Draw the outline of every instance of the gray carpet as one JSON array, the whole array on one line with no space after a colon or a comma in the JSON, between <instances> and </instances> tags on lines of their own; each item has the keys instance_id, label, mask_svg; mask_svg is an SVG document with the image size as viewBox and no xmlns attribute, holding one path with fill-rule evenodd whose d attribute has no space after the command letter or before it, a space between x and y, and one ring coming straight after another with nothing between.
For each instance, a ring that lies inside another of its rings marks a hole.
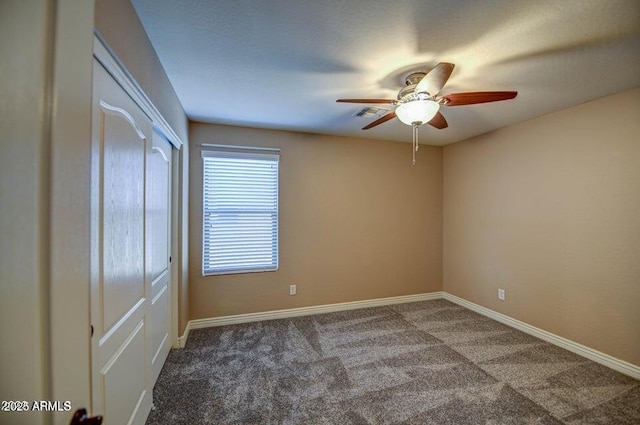
<instances>
[{"instance_id":1,"label":"gray carpet","mask_svg":"<svg viewBox=\"0 0 640 425\"><path fill-rule=\"evenodd\" d=\"M192 331L185 349L171 351L154 390L155 410L149 415L148 424L552 424L640 424L640 382L624 375L444 300L436 300L213 328Z\"/></svg>"}]
</instances>

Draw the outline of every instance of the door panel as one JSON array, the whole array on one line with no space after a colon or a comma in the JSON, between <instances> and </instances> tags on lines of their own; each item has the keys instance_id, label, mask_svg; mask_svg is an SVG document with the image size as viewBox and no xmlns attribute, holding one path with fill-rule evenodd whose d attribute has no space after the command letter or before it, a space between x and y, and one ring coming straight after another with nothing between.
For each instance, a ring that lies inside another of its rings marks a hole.
<instances>
[{"instance_id":1,"label":"door panel","mask_svg":"<svg viewBox=\"0 0 640 425\"><path fill-rule=\"evenodd\" d=\"M102 204L103 268L101 289L103 293L104 332L108 330L145 295L143 270L144 194L143 190L144 172L145 136L135 127L136 123L127 111L111 105L103 101L100 105L100 119L103 125L102 144Z\"/></svg>"},{"instance_id":2,"label":"door panel","mask_svg":"<svg viewBox=\"0 0 640 425\"><path fill-rule=\"evenodd\" d=\"M150 326L150 349L152 369L152 376L154 384L158 376L170 349L169 325L170 323L170 293L167 283L161 285L161 289L152 302Z\"/></svg>"},{"instance_id":3,"label":"door panel","mask_svg":"<svg viewBox=\"0 0 640 425\"><path fill-rule=\"evenodd\" d=\"M139 366L145 362L144 339L144 322L140 321L131 333L110 359L108 359L104 367L100 372L104 378L105 398L108 402L107 411L105 415L105 424L128 424L131 420L144 415L144 418L140 418L140 423L147 417L140 409L147 395L144 368ZM121 385L124 381L127 385ZM145 388L141 392L139 388ZM111 406L119 406L117 409ZM132 424L138 422L134 420Z\"/></svg>"},{"instance_id":4,"label":"door panel","mask_svg":"<svg viewBox=\"0 0 640 425\"><path fill-rule=\"evenodd\" d=\"M147 202L146 215L148 229L147 236L147 271L153 281L169 268L169 238L170 196L171 148L170 144L154 131L151 150L148 156Z\"/></svg>"},{"instance_id":5,"label":"door panel","mask_svg":"<svg viewBox=\"0 0 640 425\"><path fill-rule=\"evenodd\" d=\"M152 132L151 121L127 94L111 77L98 62L94 60L94 86L92 120L92 166L91 269L91 317L94 334L92 338L92 409L94 413L103 414L106 424L129 424L144 423L151 406L151 381L149 373L146 339L148 334L150 282L145 275L145 162Z\"/></svg>"},{"instance_id":6,"label":"door panel","mask_svg":"<svg viewBox=\"0 0 640 425\"><path fill-rule=\"evenodd\" d=\"M170 283L170 240L171 180L172 158L171 145L160 135L154 131L150 150L147 156L146 213L146 246L147 280L151 282L151 309L149 325L149 360L151 367L150 375L153 383L156 381L171 347L170 332L171 328Z\"/></svg>"}]
</instances>

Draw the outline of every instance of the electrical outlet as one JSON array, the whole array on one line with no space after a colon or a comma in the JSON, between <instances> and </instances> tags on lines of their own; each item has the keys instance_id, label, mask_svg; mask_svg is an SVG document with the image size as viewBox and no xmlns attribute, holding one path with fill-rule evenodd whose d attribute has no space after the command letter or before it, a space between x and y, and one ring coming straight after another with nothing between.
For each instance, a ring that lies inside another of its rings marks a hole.
<instances>
[{"instance_id":1,"label":"electrical outlet","mask_svg":"<svg viewBox=\"0 0 640 425\"><path fill-rule=\"evenodd\" d=\"M291 296L296 295L297 291L296 285L290 285L289 289L289 293Z\"/></svg>"},{"instance_id":2,"label":"electrical outlet","mask_svg":"<svg viewBox=\"0 0 640 425\"><path fill-rule=\"evenodd\" d=\"M505 300L505 290L503 289L498 289L498 299L501 300Z\"/></svg>"}]
</instances>

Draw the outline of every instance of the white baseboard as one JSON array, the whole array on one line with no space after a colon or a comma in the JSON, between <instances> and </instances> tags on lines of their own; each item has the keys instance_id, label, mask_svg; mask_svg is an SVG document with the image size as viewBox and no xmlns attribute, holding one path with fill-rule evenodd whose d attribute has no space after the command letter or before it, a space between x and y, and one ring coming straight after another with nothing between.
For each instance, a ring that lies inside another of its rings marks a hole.
<instances>
[{"instance_id":1,"label":"white baseboard","mask_svg":"<svg viewBox=\"0 0 640 425\"><path fill-rule=\"evenodd\" d=\"M186 344L190 330L195 329L286 318L372 307L390 305L410 302L440 299L445 299L502 323L565 349L627 375L640 380L640 367L585 346L479 305L442 291L436 292L358 301L271 311L200 319L188 321L184 334L178 338L178 347L183 348Z\"/></svg>"},{"instance_id":2,"label":"white baseboard","mask_svg":"<svg viewBox=\"0 0 640 425\"><path fill-rule=\"evenodd\" d=\"M452 302L483 315L514 328L565 349L627 375L640 380L640 367L585 346L523 322L474 303L468 301L451 294L444 292L444 299Z\"/></svg>"},{"instance_id":3,"label":"white baseboard","mask_svg":"<svg viewBox=\"0 0 640 425\"><path fill-rule=\"evenodd\" d=\"M176 348L184 348L189 334L190 328L189 323L191 322L188 322L183 335L178 337L177 341L177 345Z\"/></svg>"},{"instance_id":4,"label":"white baseboard","mask_svg":"<svg viewBox=\"0 0 640 425\"><path fill-rule=\"evenodd\" d=\"M190 330L204 328L268 320L280 319L294 317L333 312L396 304L419 301L434 300L443 298L443 292L439 291L437 292L409 295L366 300L297 308L244 314L217 317L191 320L188 323L183 336L179 338L179 345L184 348Z\"/></svg>"}]
</instances>

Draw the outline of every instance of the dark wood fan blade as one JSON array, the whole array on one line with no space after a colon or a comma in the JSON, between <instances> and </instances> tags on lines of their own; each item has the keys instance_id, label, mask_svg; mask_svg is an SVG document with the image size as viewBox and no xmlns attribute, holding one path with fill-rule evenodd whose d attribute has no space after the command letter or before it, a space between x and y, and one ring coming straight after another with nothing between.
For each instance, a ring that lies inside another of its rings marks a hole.
<instances>
[{"instance_id":1,"label":"dark wood fan blade","mask_svg":"<svg viewBox=\"0 0 640 425\"><path fill-rule=\"evenodd\" d=\"M397 100L391 99L339 99L335 101L337 102L346 103L358 103L379 104L384 104L386 103L393 104L397 103Z\"/></svg>"},{"instance_id":2,"label":"dark wood fan blade","mask_svg":"<svg viewBox=\"0 0 640 425\"><path fill-rule=\"evenodd\" d=\"M497 91L493 92L478 92L456 93L446 95L441 97L445 100L444 106L455 106L475 104L484 103L507 100L515 98L517 95L517 91Z\"/></svg>"},{"instance_id":3,"label":"dark wood fan blade","mask_svg":"<svg viewBox=\"0 0 640 425\"><path fill-rule=\"evenodd\" d=\"M427 93L432 96L438 94L449 78L455 66L454 64L441 62L426 74L416 87L415 92L416 94L421 93Z\"/></svg>"},{"instance_id":4,"label":"dark wood fan blade","mask_svg":"<svg viewBox=\"0 0 640 425\"><path fill-rule=\"evenodd\" d=\"M443 129L448 127L448 124L444 116L438 111L435 115L428 123L430 125L438 129Z\"/></svg>"},{"instance_id":5,"label":"dark wood fan blade","mask_svg":"<svg viewBox=\"0 0 640 425\"><path fill-rule=\"evenodd\" d=\"M395 112L391 112L374 121L368 125L362 128L362 130L367 130L378 125L390 120L396 117L396 116Z\"/></svg>"}]
</instances>

